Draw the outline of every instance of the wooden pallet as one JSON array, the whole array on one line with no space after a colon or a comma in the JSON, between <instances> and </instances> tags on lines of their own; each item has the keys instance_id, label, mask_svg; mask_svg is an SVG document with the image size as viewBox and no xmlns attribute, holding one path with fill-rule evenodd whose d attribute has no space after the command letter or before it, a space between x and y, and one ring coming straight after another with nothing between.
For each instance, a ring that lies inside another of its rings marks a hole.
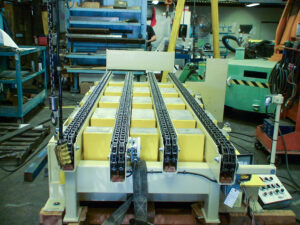
<instances>
[{"instance_id":1,"label":"wooden pallet","mask_svg":"<svg viewBox=\"0 0 300 225\"><path fill-rule=\"evenodd\" d=\"M12 165L17 166L24 162L24 161L40 144L49 133L51 128L48 126L38 126L27 131L10 138L4 142L0 143L0 161L1 165ZM23 124L9 123L0 123L0 136L6 135L8 133L16 131L22 127L27 126Z\"/></svg>"},{"instance_id":2,"label":"wooden pallet","mask_svg":"<svg viewBox=\"0 0 300 225\"><path fill-rule=\"evenodd\" d=\"M201 208L201 204L197 203L187 207L181 204L171 203L162 207L150 202L148 204L148 221L155 225L207 225L209 224L205 223ZM63 224L70 225L99 225L103 223L105 219L109 217L116 209L116 208L110 206L105 208L105 203L99 203L99 207L95 208L95 207L84 206L80 216L79 222L75 223L63 223L64 212L46 212L41 209L40 216L40 224L45 225L59 225ZM255 213L255 218L258 225L296 225L296 216L294 212L290 210L266 210L262 213ZM221 225L251 225L251 221L247 214L241 213L228 213L224 214L220 214ZM134 218L134 213L132 208L130 208L123 221L122 225L129 225L130 219ZM208 225L214 225L211 223Z\"/></svg>"}]
</instances>

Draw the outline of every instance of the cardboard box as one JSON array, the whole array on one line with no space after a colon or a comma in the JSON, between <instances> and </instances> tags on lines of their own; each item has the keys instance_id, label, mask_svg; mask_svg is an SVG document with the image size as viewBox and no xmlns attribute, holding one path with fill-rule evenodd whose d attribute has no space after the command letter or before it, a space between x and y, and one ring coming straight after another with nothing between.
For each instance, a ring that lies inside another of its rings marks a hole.
<instances>
[{"instance_id":1,"label":"cardboard box","mask_svg":"<svg viewBox=\"0 0 300 225\"><path fill-rule=\"evenodd\" d=\"M100 8L100 2L83 2L81 6L81 7L86 8Z\"/></svg>"},{"instance_id":2,"label":"cardboard box","mask_svg":"<svg viewBox=\"0 0 300 225\"><path fill-rule=\"evenodd\" d=\"M90 87L94 85L94 82L93 82L84 81L80 83L80 94L84 94L88 92L90 88Z\"/></svg>"}]
</instances>

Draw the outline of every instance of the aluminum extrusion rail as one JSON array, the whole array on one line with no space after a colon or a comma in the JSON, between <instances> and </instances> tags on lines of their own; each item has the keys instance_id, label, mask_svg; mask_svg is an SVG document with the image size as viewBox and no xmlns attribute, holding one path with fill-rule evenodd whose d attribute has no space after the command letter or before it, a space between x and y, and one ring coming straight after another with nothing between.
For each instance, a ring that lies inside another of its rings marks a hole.
<instances>
[{"instance_id":1,"label":"aluminum extrusion rail","mask_svg":"<svg viewBox=\"0 0 300 225\"><path fill-rule=\"evenodd\" d=\"M68 151L70 155L72 163L74 162L74 144L76 140L77 135L80 129L86 120L87 117L90 112L95 104L99 96L106 85L111 76L112 72L110 71L105 73L102 79L98 84L90 95L87 100L77 113L74 118L65 130L63 135L64 139L67 143Z\"/></svg>"},{"instance_id":2,"label":"aluminum extrusion rail","mask_svg":"<svg viewBox=\"0 0 300 225\"><path fill-rule=\"evenodd\" d=\"M234 175L237 168L237 160L235 150L233 146L227 139L220 130L213 122L206 113L192 96L189 92L181 83L174 74L169 74L170 77L194 112L205 128L217 146L219 152L222 156L221 160L220 183L232 183L234 179Z\"/></svg>"},{"instance_id":3,"label":"aluminum extrusion rail","mask_svg":"<svg viewBox=\"0 0 300 225\"><path fill-rule=\"evenodd\" d=\"M163 141L164 149L163 169L167 172L174 172L177 170L178 152L178 144L177 135L174 128L173 124L168 113L167 108L162 97L155 75L152 73L148 73L149 80L154 103L157 116Z\"/></svg>"},{"instance_id":4,"label":"aluminum extrusion rail","mask_svg":"<svg viewBox=\"0 0 300 225\"><path fill-rule=\"evenodd\" d=\"M110 165L110 177L113 182L122 181L125 179L126 173L125 169L126 159L126 150L128 141L130 125L132 104L132 97L133 77L133 73L127 73L124 84L123 91L120 102L118 110L116 117L116 121L111 141Z\"/></svg>"}]
</instances>

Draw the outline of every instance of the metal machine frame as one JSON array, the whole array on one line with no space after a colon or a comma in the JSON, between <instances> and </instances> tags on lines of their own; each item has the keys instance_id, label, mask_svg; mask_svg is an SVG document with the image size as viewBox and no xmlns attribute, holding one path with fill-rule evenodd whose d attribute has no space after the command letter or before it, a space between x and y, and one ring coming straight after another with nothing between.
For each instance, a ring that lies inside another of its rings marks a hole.
<instances>
[{"instance_id":1,"label":"metal machine frame","mask_svg":"<svg viewBox=\"0 0 300 225\"><path fill-rule=\"evenodd\" d=\"M78 132L74 145L74 168L71 170L62 170L57 160L56 153L57 142L54 138L49 142L48 149L49 179L49 198L43 210L46 211L65 211L64 221L69 222L74 222L78 221L81 209L79 205L79 201L89 200L98 201L121 201L125 200L127 195L133 192L131 177L126 178L124 182L112 182L110 176L110 161L82 160L82 134L84 130L89 124L89 120L98 104L95 104L88 114L84 123ZM206 222L211 223L219 223L218 211L220 201L221 189L221 185L230 185L234 184L234 180L229 183L224 183L220 178L220 169L223 155L220 154L217 146L214 142L210 134L204 128L202 123L195 116L196 122L200 125L206 136L206 141L204 155L206 162L178 162L177 167L177 172L172 173L168 172L155 173L155 171L163 171L163 165L162 161L154 162L147 162L148 174L148 196L149 200L174 202L178 201L187 202L204 201L203 214ZM272 165L239 165L234 172L234 179L241 174L276 174L276 167ZM198 176L186 173L186 171L192 172L198 174ZM65 123L65 128L70 122L71 118ZM103 90L98 97L98 101L103 94ZM62 179L65 178L65 183Z\"/></svg>"}]
</instances>

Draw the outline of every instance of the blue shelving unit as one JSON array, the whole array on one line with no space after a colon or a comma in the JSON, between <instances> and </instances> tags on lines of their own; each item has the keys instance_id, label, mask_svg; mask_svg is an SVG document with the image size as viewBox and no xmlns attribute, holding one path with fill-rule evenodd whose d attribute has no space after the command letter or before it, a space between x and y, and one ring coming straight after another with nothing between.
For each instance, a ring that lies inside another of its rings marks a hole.
<instances>
[{"instance_id":1,"label":"blue shelving unit","mask_svg":"<svg viewBox=\"0 0 300 225\"><path fill-rule=\"evenodd\" d=\"M106 49L145 49L147 11L147 1L143 0L127 0L127 8L125 9L113 8L115 0L104 0L100 1L100 8L91 8L75 7L75 5L80 5L80 2L76 0L69 1L66 16L66 30L68 51L69 53L65 56L71 61L70 65L65 67L68 73L74 74L74 86L72 91L77 92L79 91L78 82L78 74L91 73L104 73L106 64ZM109 31L107 33L95 33L95 31L100 29ZM74 29L82 29L79 33L74 31ZM81 33L83 29L85 32Z\"/></svg>"},{"instance_id":2,"label":"blue shelving unit","mask_svg":"<svg viewBox=\"0 0 300 225\"><path fill-rule=\"evenodd\" d=\"M39 47L33 46L21 46L20 50L6 49L0 49L0 56L8 57L10 56L15 58L15 70L2 70L0 73L0 83L3 85L7 85L17 88L17 98L18 102L17 106L0 105L0 117L13 117L21 119L21 122L23 122L23 118L25 115L39 104L43 102L47 95L47 82L46 59L46 47L40 46ZM23 83L38 76L44 76L44 88L32 98L24 104L23 101ZM22 70L21 63L21 57L27 55L31 54L41 52L42 54L42 69L37 72L26 71Z\"/></svg>"}]
</instances>

